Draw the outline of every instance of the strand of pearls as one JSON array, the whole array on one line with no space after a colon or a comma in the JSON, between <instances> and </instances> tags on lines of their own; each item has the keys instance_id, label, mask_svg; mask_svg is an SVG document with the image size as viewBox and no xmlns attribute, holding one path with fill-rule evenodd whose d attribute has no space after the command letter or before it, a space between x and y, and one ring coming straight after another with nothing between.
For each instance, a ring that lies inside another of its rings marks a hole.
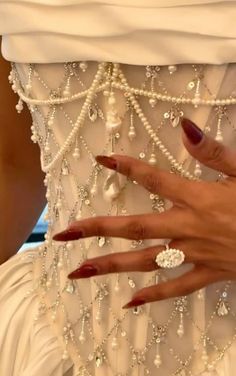
<instances>
[{"instance_id":1,"label":"strand of pearls","mask_svg":"<svg viewBox=\"0 0 236 376\"><path fill-rule=\"evenodd\" d=\"M236 104L236 98L231 98L233 97L228 98L218 99L205 99L197 97L195 98L187 98L179 97L164 95L160 93L153 92L146 90L135 88L129 87L129 92L132 94L143 96L156 99L165 102L170 102L180 104L192 104L195 108L199 105L215 106L218 105L231 105ZM127 86L123 83L124 84L117 82L113 82L112 85L115 88L125 91L127 91Z\"/></svg>"},{"instance_id":2,"label":"strand of pearls","mask_svg":"<svg viewBox=\"0 0 236 376\"><path fill-rule=\"evenodd\" d=\"M114 70L119 70L119 75L123 84L123 85L126 89L127 96L128 96L131 102L145 129L156 145L168 160L172 166L176 169L184 176L192 180L197 180L197 177L193 175L184 169L171 154L164 145L154 131L142 111L139 105L134 96L131 92L126 79L123 73L119 68L119 64L114 63Z\"/></svg>"},{"instance_id":3,"label":"strand of pearls","mask_svg":"<svg viewBox=\"0 0 236 376\"><path fill-rule=\"evenodd\" d=\"M133 94L151 98L159 100L165 102L169 102L181 104L191 104L195 106L201 105L214 106L231 105L236 104L236 98L232 97L220 99L205 99L198 97L193 98L177 97L137 88L133 87L129 87L129 91ZM12 90L17 93L22 100L27 103L34 105L44 105L68 103L75 101L86 96L91 88L75 94L69 97L63 98L56 98L48 100L34 99L27 97L21 89L17 87L15 81L12 86ZM125 91L127 91L127 87L123 84L116 81L112 81L112 87ZM110 82L105 82L95 89L98 92L102 91L110 85ZM12 81L12 76L13 75L9 74L8 78L11 83ZM103 63L105 66L109 63L103 62L99 64L99 68ZM114 65L119 64L120 63L114 63Z\"/></svg>"},{"instance_id":4,"label":"strand of pearls","mask_svg":"<svg viewBox=\"0 0 236 376\"><path fill-rule=\"evenodd\" d=\"M77 134L80 127L84 122L87 115L88 108L89 108L96 93L96 89L101 79L107 63L103 62L99 64L98 70L96 74L92 84L89 90L88 89L88 94L86 99L83 105L79 116L71 132L68 136L66 140L61 148L56 154L52 160L47 166L42 163L42 171L47 172L53 168L57 162L70 148L73 141L75 135Z\"/></svg>"}]
</instances>

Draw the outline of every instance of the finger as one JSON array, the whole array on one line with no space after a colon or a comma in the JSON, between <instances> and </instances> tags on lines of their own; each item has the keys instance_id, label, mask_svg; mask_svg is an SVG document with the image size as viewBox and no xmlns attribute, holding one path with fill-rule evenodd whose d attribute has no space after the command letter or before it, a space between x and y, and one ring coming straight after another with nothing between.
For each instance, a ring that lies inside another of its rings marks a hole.
<instances>
[{"instance_id":1,"label":"finger","mask_svg":"<svg viewBox=\"0 0 236 376\"><path fill-rule=\"evenodd\" d=\"M81 264L79 268L70 273L68 277L73 279L80 278L86 278L95 275L102 275L111 273L115 273L135 271L141 271L146 272L155 270L159 268L155 260L157 255L161 252L166 249L164 245L157 245L135 251L119 252L93 258L87 260ZM194 241L186 241L180 240L178 241L172 241L169 245L170 248L176 248L182 250L185 255L184 263L199 263L201 258L201 253L195 249L193 249ZM88 275L88 270L91 270L91 274ZM206 253L204 253L202 258L206 257Z\"/></svg>"},{"instance_id":2,"label":"finger","mask_svg":"<svg viewBox=\"0 0 236 376\"><path fill-rule=\"evenodd\" d=\"M112 157L101 156L97 156L96 160L107 167L115 169L118 172L127 176L130 180L135 181L140 184L149 191L155 194L158 194L174 202L177 202L181 204L186 204L199 197L199 191L198 186L201 182L195 182L187 180L187 179L152 166L142 161L129 156L112 154ZM114 160L115 164L111 161Z\"/></svg>"},{"instance_id":3,"label":"finger","mask_svg":"<svg viewBox=\"0 0 236 376\"><path fill-rule=\"evenodd\" d=\"M158 214L154 213L137 215L123 216L104 216L91 217L76 221L70 224L69 228L64 231L53 236L53 240L69 241L94 236L107 236L137 240L144 239L167 238L174 238L197 237L200 233L197 227L196 220L192 212L182 208L172 207L172 208L163 212Z\"/></svg>"},{"instance_id":4,"label":"finger","mask_svg":"<svg viewBox=\"0 0 236 376\"><path fill-rule=\"evenodd\" d=\"M222 172L227 175L236 177L236 151L228 147L208 136L203 133L199 127L188 119L182 119L181 123L184 131L183 136L183 141L186 148L191 155L199 161L205 165L211 168Z\"/></svg>"},{"instance_id":5,"label":"finger","mask_svg":"<svg viewBox=\"0 0 236 376\"><path fill-rule=\"evenodd\" d=\"M144 302L140 304L147 303L162 300L174 297L183 296L188 295L212 283L219 281L228 279L226 272L221 270L213 270L207 267L202 265L198 265L188 272L177 278L170 280L167 282L148 287L138 291L132 298L132 300L121 308L128 308L132 306L136 306L135 300L138 301L138 300Z\"/></svg>"}]
</instances>

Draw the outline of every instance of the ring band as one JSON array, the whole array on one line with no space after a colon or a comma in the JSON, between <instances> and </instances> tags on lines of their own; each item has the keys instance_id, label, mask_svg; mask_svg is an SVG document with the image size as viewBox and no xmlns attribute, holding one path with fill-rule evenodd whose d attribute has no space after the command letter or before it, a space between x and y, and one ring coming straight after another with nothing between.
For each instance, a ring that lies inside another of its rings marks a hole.
<instances>
[{"instance_id":1,"label":"ring band","mask_svg":"<svg viewBox=\"0 0 236 376\"><path fill-rule=\"evenodd\" d=\"M159 267L164 268L174 268L179 266L183 263L185 259L185 255L184 252L178 249L173 248L169 248L169 245L167 244L165 245L166 249L158 254L157 255L155 259L155 261Z\"/></svg>"}]
</instances>

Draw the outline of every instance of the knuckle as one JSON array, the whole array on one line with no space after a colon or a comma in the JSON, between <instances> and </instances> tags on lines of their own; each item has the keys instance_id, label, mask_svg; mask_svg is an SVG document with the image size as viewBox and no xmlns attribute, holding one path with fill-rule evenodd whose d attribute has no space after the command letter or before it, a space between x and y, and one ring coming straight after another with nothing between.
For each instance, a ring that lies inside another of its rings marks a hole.
<instances>
[{"instance_id":1,"label":"knuckle","mask_svg":"<svg viewBox=\"0 0 236 376\"><path fill-rule=\"evenodd\" d=\"M148 190L155 193L156 192L158 191L160 184L159 180L157 180L157 179L153 173L147 173L144 177L144 187Z\"/></svg>"},{"instance_id":2,"label":"knuckle","mask_svg":"<svg viewBox=\"0 0 236 376\"><path fill-rule=\"evenodd\" d=\"M224 148L221 144L217 143L215 143L210 149L207 155L207 157L208 161L217 162L222 160L224 155L225 150Z\"/></svg>"},{"instance_id":3,"label":"knuckle","mask_svg":"<svg viewBox=\"0 0 236 376\"><path fill-rule=\"evenodd\" d=\"M128 163L122 168L124 169L123 173L125 174L127 178L133 180L133 174L134 176L133 169L134 171L132 163Z\"/></svg>"},{"instance_id":4,"label":"knuckle","mask_svg":"<svg viewBox=\"0 0 236 376\"><path fill-rule=\"evenodd\" d=\"M126 227L126 231L129 238L130 237L136 240L144 239L146 235L146 230L143 224L136 220L135 221L131 221Z\"/></svg>"},{"instance_id":5,"label":"knuckle","mask_svg":"<svg viewBox=\"0 0 236 376\"><path fill-rule=\"evenodd\" d=\"M156 300L163 300L169 298L170 296L169 292L166 292L168 291L164 288L162 288L158 287L160 288L156 291L155 296Z\"/></svg>"},{"instance_id":6,"label":"knuckle","mask_svg":"<svg viewBox=\"0 0 236 376\"><path fill-rule=\"evenodd\" d=\"M101 222L101 218L96 218L95 222L94 220L93 228L93 232L98 236L102 236L104 233L104 225L102 221Z\"/></svg>"},{"instance_id":7,"label":"knuckle","mask_svg":"<svg viewBox=\"0 0 236 376\"><path fill-rule=\"evenodd\" d=\"M114 258L110 257L109 259L108 257L106 268L107 272L110 273L117 272L118 270L118 266L116 260Z\"/></svg>"},{"instance_id":8,"label":"knuckle","mask_svg":"<svg viewBox=\"0 0 236 376\"><path fill-rule=\"evenodd\" d=\"M151 248L144 251L143 250L143 254L142 265L144 266L145 270L150 271L157 269L157 265L155 261L155 257L157 253L157 250L154 255L154 251L153 248Z\"/></svg>"}]
</instances>

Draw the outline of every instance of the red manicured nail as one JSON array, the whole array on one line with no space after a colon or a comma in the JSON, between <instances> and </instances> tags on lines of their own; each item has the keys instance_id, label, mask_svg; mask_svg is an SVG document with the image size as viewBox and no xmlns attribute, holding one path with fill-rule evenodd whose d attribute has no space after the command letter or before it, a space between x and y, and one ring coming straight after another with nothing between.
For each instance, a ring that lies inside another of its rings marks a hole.
<instances>
[{"instance_id":1,"label":"red manicured nail","mask_svg":"<svg viewBox=\"0 0 236 376\"><path fill-rule=\"evenodd\" d=\"M182 126L183 129L190 142L193 144L198 144L202 139L204 134L200 128L194 123L190 120L185 118L183 118L181 122Z\"/></svg>"},{"instance_id":2,"label":"red manicured nail","mask_svg":"<svg viewBox=\"0 0 236 376\"><path fill-rule=\"evenodd\" d=\"M96 275L98 271L93 265L84 265L72 272L68 275L68 278L72 279L75 278L86 277L90 277Z\"/></svg>"},{"instance_id":3,"label":"red manicured nail","mask_svg":"<svg viewBox=\"0 0 236 376\"><path fill-rule=\"evenodd\" d=\"M116 169L117 167L117 162L114 158L106 156L100 155L96 156L95 158L98 163L100 163L105 166L112 169Z\"/></svg>"},{"instance_id":4,"label":"red manicured nail","mask_svg":"<svg viewBox=\"0 0 236 376\"><path fill-rule=\"evenodd\" d=\"M82 231L78 230L66 229L68 230L65 230L56 234L52 237L52 239L57 241L57 240L61 241L76 240L83 237L83 235Z\"/></svg>"},{"instance_id":5,"label":"red manicured nail","mask_svg":"<svg viewBox=\"0 0 236 376\"><path fill-rule=\"evenodd\" d=\"M128 308L141 305L145 303L145 300L144 300L140 298L137 298L132 300L122 307L123 308Z\"/></svg>"}]
</instances>

